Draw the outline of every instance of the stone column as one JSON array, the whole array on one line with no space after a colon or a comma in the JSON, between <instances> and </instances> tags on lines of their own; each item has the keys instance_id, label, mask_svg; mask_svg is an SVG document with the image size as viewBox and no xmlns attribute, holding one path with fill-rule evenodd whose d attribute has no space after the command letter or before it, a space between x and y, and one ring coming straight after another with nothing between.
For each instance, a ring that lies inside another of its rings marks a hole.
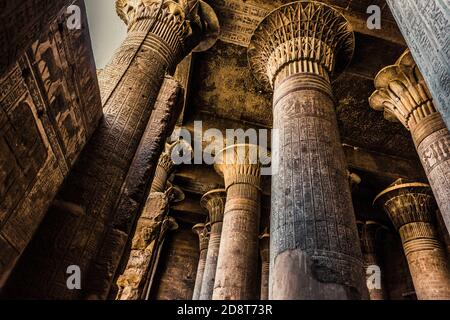
<instances>
[{"instance_id":1,"label":"stone column","mask_svg":"<svg viewBox=\"0 0 450 320\"><path fill-rule=\"evenodd\" d=\"M450 299L450 272L449 263L442 244L438 238L435 223L435 211L436 207L431 190L428 185L421 183L407 183L400 179L376 197L375 202L383 208L391 219L394 225L399 231L405 253L413 281L418 300L434 300L441 299L446 300Z\"/></svg>"},{"instance_id":2,"label":"stone column","mask_svg":"<svg viewBox=\"0 0 450 320\"><path fill-rule=\"evenodd\" d=\"M369 99L371 107L377 110L383 111L387 119L401 122L411 133L418 153L448 230L450 229L450 134L440 115L436 110L433 99L423 78L409 51L406 51L395 64L382 69L375 79L376 90Z\"/></svg>"},{"instance_id":3,"label":"stone column","mask_svg":"<svg viewBox=\"0 0 450 320\"><path fill-rule=\"evenodd\" d=\"M73 299L87 298L96 299L103 299L104 291L98 292L92 283L104 276L104 270L114 263L97 257L114 248L108 248L104 241L107 237L111 224L117 217L114 210L131 165L148 122L166 73L171 73L184 56L188 54L202 41L214 19L214 13L203 1L116 0L117 13L128 26L128 35L109 63L101 73L99 77L104 113L104 117L76 164L57 197L69 210L51 209L40 227L39 235L33 241L33 248L42 248L53 259L47 259L36 266L32 273L27 274L23 280L27 287L41 287L40 296L35 298ZM61 284L60 275L65 274L69 265L76 265L80 267L85 283L82 290L70 290ZM127 235L119 230L117 238L121 246L127 241ZM47 241L47 234L55 235L58 240L56 245ZM41 285L43 276L50 280Z\"/></svg>"},{"instance_id":4,"label":"stone column","mask_svg":"<svg viewBox=\"0 0 450 320\"><path fill-rule=\"evenodd\" d=\"M367 221L363 222L358 222L359 231L365 271L367 278L366 282L367 284L370 300L387 300L383 279L384 276L378 256L377 236L379 230L384 226L374 221Z\"/></svg>"},{"instance_id":5,"label":"stone column","mask_svg":"<svg viewBox=\"0 0 450 320\"><path fill-rule=\"evenodd\" d=\"M278 130L278 139L274 139L272 149L273 154L272 165L279 168L272 178L271 259L271 269L269 295L270 299L361 299L366 292L363 273L362 260L347 173L347 166L340 139L335 111L335 103L330 82L349 62L354 46L354 36L348 21L339 13L332 8L319 2L296 2L282 6L274 11L262 21L253 35L248 53L250 64L256 77L268 89L274 91L273 98L274 130Z\"/></svg>"},{"instance_id":6,"label":"stone column","mask_svg":"<svg viewBox=\"0 0 450 320\"><path fill-rule=\"evenodd\" d=\"M170 151L169 148L169 152L163 152L159 159L154 178L152 182L151 191L149 192L164 192L166 189L168 180L170 176L173 172L175 166L171 158Z\"/></svg>"},{"instance_id":7,"label":"stone column","mask_svg":"<svg viewBox=\"0 0 450 320\"><path fill-rule=\"evenodd\" d=\"M211 225L211 229L209 237L209 243L207 252L206 263L203 276L199 300L211 300L213 294L217 263L221 238L224 211L226 200L226 189L217 189L208 192L201 198L201 206L207 210L209 214L209 220Z\"/></svg>"},{"instance_id":8,"label":"stone column","mask_svg":"<svg viewBox=\"0 0 450 320\"><path fill-rule=\"evenodd\" d=\"M154 180L151 187L151 192L141 215L138 221L132 242L131 252L125 270L119 278L117 282L119 289L117 300L137 300L143 298L144 291L149 274L156 266L155 258L167 231L170 230L176 230L178 227L174 219L168 216L168 212L171 198L173 198L173 188L170 188L166 191L167 180L174 168L174 164L171 159L168 153L164 152L161 156L156 169Z\"/></svg>"},{"instance_id":9,"label":"stone column","mask_svg":"<svg viewBox=\"0 0 450 320\"><path fill-rule=\"evenodd\" d=\"M260 296L260 300L268 300L269 292L269 270L270 262L269 247L270 235L267 230L259 237L260 241L259 243L260 247L261 267L261 283Z\"/></svg>"},{"instance_id":10,"label":"stone column","mask_svg":"<svg viewBox=\"0 0 450 320\"><path fill-rule=\"evenodd\" d=\"M260 190L261 175L261 167L258 160L259 148L254 145L246 145L242 144L229 146L221 151L216 157L215 170L224 177L227 194L221 241L217 265L216 277L214 287L213 300L256 300L258 296L257 292L258 246L261 188Z\"/></svg>"},{"instance_id":11,"label":"stone column","mask_svg":"<svg viewBox=\"0 0 450 320\"><path fill-rule=\"evenodd\" d=\"M436 103L436 106L441 113L449 129L450 127L450 56L450 6L448 0L420 1L422 0L386 0L408 45L428 85Z\"/></svg>"},{"instance_id":12,"label":"stone column","mask_svg":"<svg viewBox=\"0 0 450 320\"><path fill-rule=\"evenodd\" d=\"M193 231L198 235L199 239L199 248L200 252L196 278L193 296L192 300L199 300L202 283L206 262L208 248L209 240L209 235L208 228L206 224L201 223L193 226Z\"/></svg>"}]
</instances>

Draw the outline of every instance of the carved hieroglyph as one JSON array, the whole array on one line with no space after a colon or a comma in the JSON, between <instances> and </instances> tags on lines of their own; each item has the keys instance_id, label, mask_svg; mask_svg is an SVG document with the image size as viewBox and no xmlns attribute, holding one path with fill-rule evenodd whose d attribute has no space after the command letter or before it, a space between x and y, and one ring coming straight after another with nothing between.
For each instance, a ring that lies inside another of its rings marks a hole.
<instances>
[{"instance_id":1,"label":"carved hieroglyph","mask_svg":"<svg viewBox=\"0 0 450 320\"><path fill-rule=\"evenodd\" d=\"M384 282L384 273L381 267L380 260L378 257L378 250L377 239L380 229L385 228L384 226L374 221L358 221L357 223L359 231L360 240L364 263L364 271L368 277L366 282L368 287L369 297L370 300L387 300ZM377 274L379 270L381 273Z\"/></svg>"},{"instance_id":2,"label":"carved hieroglyph","mask_svg":"<svg viewBox=\"0 0 450 320\"><path fill-rule=\"evenodd\" d=\"M450 229L450 133L443 121L440 113L436 111L433 99L422 75L408 49L399 59L395 65L389 66L380 71L375 80L376 90L369 99L371 107L377 110L384 111L385 117L390 120L399 120L411 133L418 153L448 230Z\"/></svg>"},{"instance_id":3,"label":"carved hieroglyph","mask_svg":"<svg viewBox=\"0 0 450 320\"><path fill-rule=\"evenodd\" d=\"M434 99L436 106L441 113L449 129L450 127L450 105L449 107L450 96L450 3L446 0L422 1L400 0L386 0L408 45L429 87Z\"/></svg>"},{"instance_id":4,"label":"carved hieroglyph","mask_svg":"<svg viewBox=\"0 0 450 320\"><path fill-rule=\"evenodd\" d=\"M224 149L215 158L215 169L224 178L227 194L222 231L213 296L213 300L244 300L257 299L258 250L260 214L261 182L260 147L253 145L231 145Z\"/></svg>"},{"instance_id":5,"label":"carved hieroglyph","mask_svg":"<svg viewBox=\"0 0 450 320\"><path fill-rule=\"evenodd\" d=\"M261 277L260 300L268 300L269 296L269 278L270 256L269 244L270 240L270 235L266 230L259 238L260 240L259 244L260 248L261 266Z\"/></svg>"},{"instance_id":6,"label":"carved hieroglyph","mask_svg":"<svg viewBox=\"0 0 450 320\"><path fill-rule=\"evenodd\" d=\"M209 212L209 220L211 227L207 254L205 266L199 298L201 300L211 300L213 294L216 271L222 230L224 212L226 200L226 189L216 189L208 192L201 198L201 206Z\"/></svg>"},{"instance_id":7,"label":"carved hieroglyph","mask_svg":"<svg viewBox=\"0 0 450 320\"><path fill-rule=\"evenodd\" d=\"M35 281L39 281L38 275L47 274L50 280L42 286L29 283L28 287L41 287L41 295L50 298L68 299L79 298L87 295L102 298L104 294L103 285L99 292L91 280L102 276L111 261L95 261L96 257L103 252L104 238L115 218L115 207L140 142L144 133L166 73L172 72L183 57L199 44L208 28L202 2L196 1L128 1L118 0L116 4L118 13L128 26L128 35L110 62L100 74L100 84L105 115L74 169L71 173L59 195L61 199L83 209L84 214L78 216L64 212L49 212L49 218L41 227L48 234L58 234L61 238L56 248L46 248L52 259L39 265L31 277L36 277ZM68 265L79 265L86 281L81 290L69 290L59 284L58 275L63 275ZM46 247L43 242L38 247Z\"/></svg>"},{"instance_id":8,"label":"carved hieroglyph","mask_svg":"<svg viewBox=\"0 0 450 320\"><path fill-rule=\"evenodd\" d=\"M0 75L0 288L2 288L11 271L40 224L53 199L98 123L102 115L100 97L88 29L68 30L64 24L65 14L55 14L66 9L62 6L69 1L48 1L56 7L45 13L38 9L32 12L31 8L38 5L36 1L7 2L3 1L1 15L0 49L1 71L8 65L8 70ZM27 32L28 28L20 29L26 23L39 25L38 30L48 30L39 35L33 31ZM4 10L13 15L20 15L20 19L12 19ZM82 10L82 24L86 23L86 15ZM10 58L18 58L13 61L4 61ZM79 6L81 1L75 1Z\"/></svg>"},{"instance_id":9,"label":"carved hieroglyph","mask_svg":"<svg viewBox=\"0 0 450 320\"><path fill-rule=\"evenodd\" d=\"M425 300L450 299L450 272L449 263L442 244L437 234L435 214L436 210L436 205L431 190L428 185L421 183L410 183L399 179L376 197L375 202L383 208L391 219L394 225L399 231L403 246L418 299Z\"/></svg>"},{"instance_id":10,"label":"carved hieroglyph","mask_svg":"<svg viewBox=\"0 0 450 320\"><path fill-rule=\"evenodd\" d=\"M344 69L353 55L354 37L348 21L339 13L330 7L318 2L295 2L279 8L266 17L255 31L248 52L250 64L257 79L266 87L274 90L273 103L274 129L279 130L278 141L273 142L278 148L272 160L278 167L278 171L272 178L271 259L271 269L269 295L271 299L361 299L366 293L361 254L347 173L347 167L338 130L330 79Z\"/></svg>"},{"instance_id":11,"label":"carved hieroglyph","mask_svg":"<svg viewBox=\"0 0 450 320\"><path fill-rule=\"evenodd\" d=\"M199 238L199 248L200 252L195 284L192 300L199 300L202 284L203 278L206 262L208 248L209 240L209 225L201 223L196 225L192 228L193 232L197 234Z\"/></svg>"}]
</instances>

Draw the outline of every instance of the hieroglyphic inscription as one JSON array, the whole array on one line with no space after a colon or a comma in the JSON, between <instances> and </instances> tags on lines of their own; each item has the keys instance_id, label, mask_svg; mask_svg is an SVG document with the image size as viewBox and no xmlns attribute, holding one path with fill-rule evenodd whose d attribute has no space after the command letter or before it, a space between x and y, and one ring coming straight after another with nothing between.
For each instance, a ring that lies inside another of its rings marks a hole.
<instances>
[{"instance_id":1,"label":"hieroglyphic inscription","mask_svg":"<svg viewBox=\"0 0 450 320\"><path fill-rule=\"evenodd\" d=\"M443 128L424 139L420 145L418 149L423 164L427 174L431 173L435 168L445 162L450 160L450 136L447 129Z\"/></svg>"},{"instance_id":2,"label":"hieroglyphic inscription","mask_svg":"<svg viewBox=\"0 0 450 320\"><path fill-rule=\"evenodd\" d=\"M311 277L323 282L352 287L356 296L347 298L361 297L362 266L349 187L346 177L346 165L340 141L332 100L326 95L313 90L299 90L284 97L274 106L274 127L280 130L279 141L280 151L272 161L279 161L279 171L272 180L271 258L278 273L289 272L277 261L293 252L302 252L306 263L312 263L311 269L303 277ZM306 298L310 294L318 297L323 293L303 291L300 296ZM282 298L284 293L278 292L274 298ZM289 288L290 284L285 284L284 289ZM296 288L293 281L291 288Z\"/></svg>"},{"instance_id":3,"label":"hieroglyphic inscription","mask_svg":"<svg viewBox=\"0 0 450 320\"><path fill-rule=\"evenodd\" d=\"M448 229L450 226L450 217L448 214L450 211L450 149L450 134L446 127L431 134L421 142L417 149L428 178L431 185L442 216Z\"/></svg>"},{"instance_id":4,"label":"hieroglyphic inscription","mask_svg":"<svg viewBox=\"0 0 450 320\"><path fill-rule=\"evenodd\" d=\"M254 31L260 22L270 11L272 6L268 5L264 6L253 4L249 1L245 2L232 0L222 0L220 1L210 1L211 6L215 9L221 22L221 30L220 39L224 41L247 47L250 42L251 37Z\"/></svg>"},{"instance_id":5,"label":"hieroglyphic inscription","mask_svg":"<svg viewBox=\"0 0 450 320\"><path fill-rule=\"evenodd\" d=\"M443 0L426 1L416 0L387 0L387 1L413 55L428 85L433 96L436 107L441 113L448 127L450 127L450 111L449 107L450 95L450 7L449 1Z\"/></svg>"},{"instance_id":6,"label":"hieroglyphic inscription","mask_svg":"<svg viewBox=\"0 0 450 320\"><path fill-rule=\"evenodd\" d=\"M191 28L190 23L198 23L203 26L197 10L186 10L191 14L189 19L184 16L186 2L164 2L162 10L156 2L135 6L137 1L123 1L118 4L118 12L126 23L130 23L127 38L112 60L99 75L107 80L111 70L120 69L124 72L109 79L111 86L102 87L104 117L65 182L58 195L58 202L65 205L52 207L33 242L33 249L21 261L21 278L25 285L21 286L23 295L44 298L72 299L91 297L104 297L104 290L110 284L103 279L112 277L114 270L113 265L117 260L115 253L104 241L114 222L116 205L149 120L166 72L173 70L180 60L187 54L186 50L200 41L200 32L206 31L197 25ZM69 265L78 265L84 275L83 291L75 291L61 285L61 279ZM43 240L46 234L58 235L59 240L55 245ZM95 278L98 270L103 271L101 281L93 285L91 279ZM26 267L34 262L36 266L33 274L27 273ZM41 287L39 292L31 293L31 287ZM158 14L148 14L152 10L158 10ZM41 284L42 277L48 279L45 283ZM150 25L157 26L150 32ZM122 242L121 235L116 240ZM150 23L156 17L155 24ZM106 81L100 81L101 86Z\"/></svg>"},{"instance_id":7,"label":"hieroglyphic inscription","mask_svg":"<svg viewBox=\"0 0 450 320\"><path fill-rule=\"evenodd\" d=\"M78 6L81 1L71 0L50 0L46 1L34 0L12 1L1 0L0 5L0 73L4 73L7 69L13 65L18 58L39 36L45 32L49 24L57 17L59 13L63 13L67 5L77 2Z\"/></svg>"},{"instance_id":8,"label":"hieroglyphic inscription","mask_svg":"<svg viewBox=\"0 0 450 320\"><path fill-rule=\"evenodd\" d=\"M30 38L34 33L23 35L30 43L18 60L4 74L0 75L0 235L10 249L5 246L0 249L0 287L3 286L18 258L25 248L42 220L52 200L100 119L102 112L88 30L69 31L61 21L65 21L65 9L62 5L56 10L63 12L60 16L53 17L50 23L45 22L48 17L35 21L30 17L29 23L39 23L48 31L35 38ZM17 9L28 8L31 1L25 3L16 3ZM27 30L18 31L17 37L21 37ZM81 1L72 1L84 8Z\"/></svg>"}]
</instances>

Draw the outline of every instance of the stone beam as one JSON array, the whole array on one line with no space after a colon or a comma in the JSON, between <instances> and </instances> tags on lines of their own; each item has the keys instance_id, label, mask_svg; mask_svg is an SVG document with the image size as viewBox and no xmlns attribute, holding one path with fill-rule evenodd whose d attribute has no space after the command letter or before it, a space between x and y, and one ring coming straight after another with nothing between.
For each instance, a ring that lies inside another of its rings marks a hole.
<instances>
[{"instance_id":1,"label":"stone beam","mask_svg":"<svg viewBox=\"0 0 450 320\"><path fill-rule=\"evenodd\" d=\"M8 70L18 58L37 39L49 29L49 23L60 16L59 23L65 23L64 13L67 11L67 6L76 3L84 7L84 1L68 0L52 0L46 1L24 0L22 1L2 1L1 5L0 16L0 75Z\"/></svg>"}]
</instances>

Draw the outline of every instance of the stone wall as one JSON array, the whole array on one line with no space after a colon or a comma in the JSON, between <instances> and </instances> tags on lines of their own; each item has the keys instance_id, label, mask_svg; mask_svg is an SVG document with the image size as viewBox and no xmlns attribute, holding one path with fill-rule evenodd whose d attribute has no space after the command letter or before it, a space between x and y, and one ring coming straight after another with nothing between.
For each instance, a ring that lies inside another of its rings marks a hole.
<instances>
[{"instance_id":1,"label":"stone wall","mask_svg":"<svg viewBox=\"0 0 450 320\"><path fill-rule=\"evenodd\" d=\"M68 30L66 25L63 5L69 1L49 1L58 3L61 14L55 17L48 24L50 12L44 15L45 5L35 9L31 3L37 6L37 1L7 2L6 9L16 3L14 14L20 14L21 18L15 22L24 29L10 29L3 21L12 21L2 15L2 28L7 28L8 36L1 31L2 36L10 37L11 31L17 38L0 41L0 47L2 51L2 71L8 64L7 59L16 55L6 56L6 50L13 47L18 50L25 44L32 43L17 55L18 59L0 76L0 282L1 289L17 260L27 245L44 216L53 198L100 120L102 113L99 90L87 23L84 19L81 30ZM38 24L41 36L36 38L37 33L31 31L33 24ZM82 8L82 18L86 18L83 1L73 1Z\"/></svg>"}]
</instances>

